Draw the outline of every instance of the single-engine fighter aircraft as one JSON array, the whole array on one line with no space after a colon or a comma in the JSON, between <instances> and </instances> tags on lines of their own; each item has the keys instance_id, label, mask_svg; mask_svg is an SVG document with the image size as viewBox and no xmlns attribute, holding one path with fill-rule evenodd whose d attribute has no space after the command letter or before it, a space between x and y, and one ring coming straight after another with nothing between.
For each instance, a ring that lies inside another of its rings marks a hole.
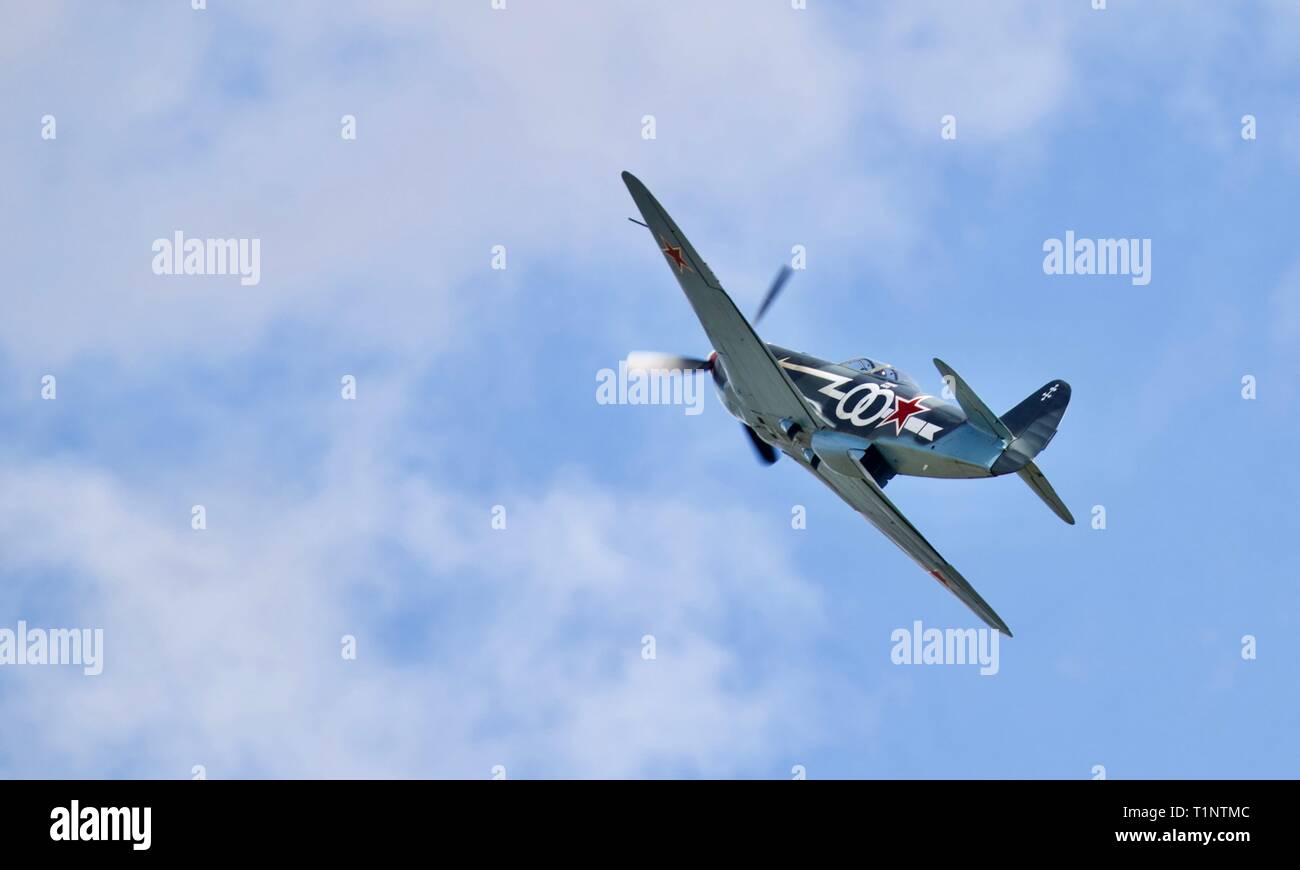
<instances>
[{"instance_id":1,"label":"single-engine fighter aircraft","mask_svg":"<svg viewBox=\"0 0 1300 870\"><path fill-rule=\"evenodd\" d=\"M781 451L812 472L991 626L1010 636L1010 629L957 570L941 556L882 491L895 475L947 478L983 478L1015 473L1067 524L1075 520L1032 459L1052 440L1072 392L1065 381L1051 380L1005 414L995 415L956 372L938 358L933 361L958 404L954 406L922 392L916 381L893 366L864 357L837 364L762 341L674 221L638 179L625 171L622 176L645 222L629 219L647 228L698 317L714 349L705 360L654 353L629 354L630 369L708 370L728 411L739 420L763 463L772 464ZM789 266L781 269L754 318L758 323L791 274Z\"/></svg>"}]
</instances>

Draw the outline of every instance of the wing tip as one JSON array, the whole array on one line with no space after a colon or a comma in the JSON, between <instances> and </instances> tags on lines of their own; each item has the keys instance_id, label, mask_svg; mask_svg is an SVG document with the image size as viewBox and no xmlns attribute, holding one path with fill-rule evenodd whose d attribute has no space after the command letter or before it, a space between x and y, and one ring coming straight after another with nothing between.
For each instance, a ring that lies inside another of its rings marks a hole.
<instances>
[{"instance_id":1,"label":"wing tip","mask_svg":"<svg viewBox=\"0 0 1300 870\"><path fill-rule=\"evenodd\" d=\"M1010 638L1015 636L1007 624L989 607L987 615L981 614L984 618L985 622L998 631Z\"/></svg>"}]
</instances>

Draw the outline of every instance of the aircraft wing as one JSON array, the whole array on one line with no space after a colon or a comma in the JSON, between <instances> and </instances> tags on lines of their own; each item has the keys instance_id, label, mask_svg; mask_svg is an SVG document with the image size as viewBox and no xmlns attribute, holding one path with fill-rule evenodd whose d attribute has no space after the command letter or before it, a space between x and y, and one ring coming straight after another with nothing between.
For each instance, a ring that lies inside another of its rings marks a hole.
<instances>
[{"instance_id":1,"label":"aircraft wing","mask_svg":"<svg viewBox=\"0 0 1300 870\"><path fill-rule=\"evenodd\" d=\"M720 356L731 385L749 411L772 418L788 417L809 432L819 427L811 417L805 401L766 345L736 307L715 276L668 214L640 181L627 171L622 176L653 237L701 323L713 347Z\"/></svg>"},{"instance_id":2,"label":"aircraft wing","mask_svg":"<svg viewBox=\"0 0 1300 870\"><path fill-rule=\"evenodd\" d=\"M868 477L854 478L830 472L818 475L849 504L888 537L932 576L956 596L987 624L1010 637L1012 633L1006 624L954 567L945 560L884 494L882 490Z\"/></svg>"}]
</instances>

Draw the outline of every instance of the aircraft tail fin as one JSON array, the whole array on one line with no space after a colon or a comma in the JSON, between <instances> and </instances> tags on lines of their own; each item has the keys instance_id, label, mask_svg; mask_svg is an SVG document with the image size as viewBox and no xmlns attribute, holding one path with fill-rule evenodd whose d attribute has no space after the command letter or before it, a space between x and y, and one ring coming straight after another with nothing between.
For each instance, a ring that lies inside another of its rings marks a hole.
<instances>
[{"instance_id":1,"label":"aircraft tail fin","mask_svg":"<svg viewBox=\"0 0 1300 870\"><path fill-rule=\"evenodd\" d=\"M1053 380L1037 390L1001 417L1001 422L1012 435L1011 443L991 469L995 475L1020 470L1046 447L1055 434L1070 399L1071 391L1069 384L1061 380Z\"/></svg>"}]
</instances>

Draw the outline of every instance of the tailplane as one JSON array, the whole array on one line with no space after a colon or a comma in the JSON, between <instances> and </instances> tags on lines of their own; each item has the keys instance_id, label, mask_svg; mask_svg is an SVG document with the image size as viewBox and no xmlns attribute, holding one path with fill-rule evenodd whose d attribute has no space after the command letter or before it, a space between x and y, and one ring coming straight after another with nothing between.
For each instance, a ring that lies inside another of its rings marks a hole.
<instances>
[{"instance_id":1,"label":"tailplane","mask_svg":"<svg viewBox=\"0 0 1300 870\"><path fill-rule=\"evenodd\" d=\"M1067 524L1074 525L1075 521L1071 513L1056 493L1046 478L1034 463L1031 461L1016 472L1055 514Z\"/></svg>"}]
</instances>

